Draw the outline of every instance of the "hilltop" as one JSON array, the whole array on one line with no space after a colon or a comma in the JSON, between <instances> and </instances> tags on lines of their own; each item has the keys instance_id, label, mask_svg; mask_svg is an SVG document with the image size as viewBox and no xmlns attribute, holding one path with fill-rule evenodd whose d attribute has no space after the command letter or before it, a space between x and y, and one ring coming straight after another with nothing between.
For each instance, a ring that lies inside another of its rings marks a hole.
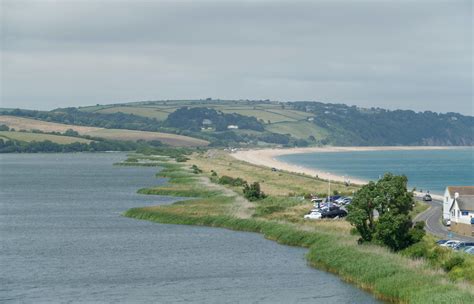
<instances>
[{"instance_id":1,"label":"hilltop","mask_svg":"<svg viewBox=\"0 0 474 304\"><path fill-rule=\"evenodd\" d=\"M160 132L169 136L186 136L195 140L188 145L202 145L207 141L212 146L304 146L327 145L349 146L420 145L474 145L474 117L454 113L416 112L409 110L397 110L393 111L377 108L362 108L340 104L301 101L289 102L238 100L214 100L209 98L205 100L182 100L146 101L72 108L62 108L51 111L5 110L4 114L23 117L37 120L89 127L102 128L102 133L93 135L104 137L114 133L119 140L118 134L128 134L132 132L148 132L152 134ZM166 144L166 135L154 139L163 140Z\"/></svg>"}]
</instances>

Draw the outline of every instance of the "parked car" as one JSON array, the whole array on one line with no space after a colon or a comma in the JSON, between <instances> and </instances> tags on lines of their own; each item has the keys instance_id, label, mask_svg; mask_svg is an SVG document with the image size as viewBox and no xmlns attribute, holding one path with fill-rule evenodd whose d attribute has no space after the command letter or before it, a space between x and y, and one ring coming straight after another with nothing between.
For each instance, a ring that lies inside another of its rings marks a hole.
<instances>
[{"instance_id":1,"label":"parked car","mask_svg":"<svg viewBox=\"0 0 474 304\"><path fill-rule=\"evenodd\" d=\"M460 251L467 252L474 249L474 246L466 246L461 249L460 250Z\"/></svg>"},{"instance_id":2,"label":"parked car","mask_svg":"<svg viewBox=\"0 0 474 304\"><path fill-rule=\"evenodd\" d=\"M464 242L460 242L452 247L453 249L458 250L463 250L464 248L474 246L474 242L466 242L462 241Z\"/></svg>"},{"instance_id":3,"label":"parked car","mask_svg":"<svg viewBox=\"0 0 474 304\"><path fill-rule=\"evenodd\" d=\"M320 212L314 211L308 214L304 215L304 219L319 219L323 216L322 215Z\"/></svg>"},{"instance_id":4,"label":"parked car","mask_svg":"<svg viewBox=\"0 0 474 304\"><path fill-rule=\"evenodd\" d=\"M443 244L441 244L438 246L452 248L457 245L457 244L461 242L457 240L449 240Z\"/></svg>"},{"instance_id":5,"label":"parked car","mask_svg":"<svg viewBox=\"0 0 474 304\"><path fill-rule=\"evenodd\" d=\"M345 210L341 209L337 209L335 210L324 212L321 214L321 218L330 218L343 217L347 216L347 212Z\"/></svg>"},{"instance_id":6,"label":"parked car","mask_svg":"<svg viewBox=\"0 0 474 304\"><path fill-rule=\"evenodd\" d=\"M430 194L425 194L422 199L424 200L422 201L432 201L432 198Z\"/></svg>"},{"instance_id":7,"label":"parked car","mask_svg":"<svg viewBox=\"0 0 474 304\"><path fill-rule=\"evenodd\" d=\"M316 208L320 208L324 203L323 201L325 201L321 198L314 198L310 200L312 201L310 202L312 202L314 207Z\"/></svg>"},{"instance_id":8,"label":"parked car","mask_svg":"<svg viewBox=\"0 0 474 304\"><path fill-rule=\"evenodd\" d=\"M321 208L320 207L320 211L321 213L337 210L341 209L337 206L331 205L333 206L327 207L328 206Z\"/></svg>"},{"instance_id":9,"label":"parked car","mask_svg":"<svg viewBox=\"0 0 474 304\"><path fill-rule=\"evenodd\" d=\"M350 198L345 198L343 201L343 205L348 205L352 203L352 199Z\"/></svg>"},{"instance_id":10,"label":"parked car","mask_svg":"<svg viewBox=\"0 0 474 304\"><path fill-rule=\"evenodd\" d=\"M474 247L469 247L469 248L464 251L464 252L469 254L474 255Z\"/></svg>"}]
</instances>

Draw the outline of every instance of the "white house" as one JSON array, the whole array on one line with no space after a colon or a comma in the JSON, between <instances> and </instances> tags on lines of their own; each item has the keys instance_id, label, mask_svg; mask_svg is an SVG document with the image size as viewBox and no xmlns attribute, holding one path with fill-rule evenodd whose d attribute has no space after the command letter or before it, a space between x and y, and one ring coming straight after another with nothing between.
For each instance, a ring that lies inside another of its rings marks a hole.
<instances>
[{"instance_id":1,"label":"white house","mask_svg":"<svg viewBox=\"0 0 474 304\"><path fill-rule=\"evenodd\" d=\"M447 187L445 194L443 206L443 213L446 200L450 205L448 210L449 214L449 218L451 222L451 230L461 234L472 236L474 231L474 186L467 186L463 187Z\"/></svg>"},{"instance_id":2,"label":"white house","mask_svg":"<svg viewBox=\"0 0 474 304\"><path fill-rule=\"evenodd\" d=\"M449 220L451 216L450 213L450 209L453 203L455 193L457 193L461 196L470 195L474 195L474 186L447 186L444 194L443 205L443 219L445 220Z\"/></svg>"}]
</instances>

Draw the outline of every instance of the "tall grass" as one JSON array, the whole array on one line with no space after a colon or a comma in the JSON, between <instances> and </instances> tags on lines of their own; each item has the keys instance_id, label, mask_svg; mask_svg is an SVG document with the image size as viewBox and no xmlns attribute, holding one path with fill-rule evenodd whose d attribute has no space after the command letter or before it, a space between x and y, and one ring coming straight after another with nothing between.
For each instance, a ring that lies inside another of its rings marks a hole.
<instances>
[{"instance_id":1,"label":"tall grass","mask_svg":"<svg viewBox=\"0 0 474 304\"><path fill-rule=\"evenodd\" d=\"M234 197L224 196L219 190L210 190L197 183L197 175L180 164L172 163L162 163L162 169L156 176L169 178L169 183L160 187L140 189L138 193L193 197L191 199L164 206L133 208L123 214L128 217L162 223L206 226L261 233L267 238L282 244L309 248L306 258L310 265L336 273L345 280L373 293L377 297L388 301L404 303L474 303L474 293L453 282L442 272L435 274L433 270L410 264L411 260L398 254L391 253L383 248L371 245L358 246L355 242L355 238L337 229L330 231L317 225L283 222L279 220L269 220L275 214L299 207L300 200L286 197L269 197L255 203L255 218L238 218L230 215L229 211L234 202Z\"/></svg>"},{"instance_id":2,"label":"tall grass","mask_svg":"<svg viewBox=\"0 0 474 304\"><path fill-rule=\"evenodd\" d=\"M351 282L364 289L372 292L379 298L393 302L414 303L474 303L474 295L468 291L459 288L453 284L435 276L401 265L397 261L385 256L358 250L355 246L338 244L330 235L320 233L300 230L291 225L256 219L239 219L234 217L222 215L210 215L196 216L173 212L167 212L165 207L154 210L143 208L134 208L126 211L125 216L133 218L163 223L193 225L227 228L232 230L262 233L267 238L286 245L306 247L311 248L306 256L310 265L330 271L339 275L345 280Z\"/></svg>"}]
</instances>

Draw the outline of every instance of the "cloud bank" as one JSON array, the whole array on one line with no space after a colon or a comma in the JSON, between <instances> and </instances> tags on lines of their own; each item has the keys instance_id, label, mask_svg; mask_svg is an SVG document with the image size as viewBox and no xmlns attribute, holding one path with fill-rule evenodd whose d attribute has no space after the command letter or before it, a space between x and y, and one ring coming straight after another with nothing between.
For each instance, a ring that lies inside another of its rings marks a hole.
<instances>
[{"instance_id":1,"label":"cloud bank","mask_svg":"<svg viewBox=\"0 0 474 304\"><path fill-rule=\"evenodd\" d=\"M50 109L57 107L144 100L195 98L298 100L312 100L344 103L367 107L399 108L445 112L453 111L473 115L472 1L164 1L3 1L2 5L2 34L1 99L3 107Z\"/></svg>"}]
</instances>

